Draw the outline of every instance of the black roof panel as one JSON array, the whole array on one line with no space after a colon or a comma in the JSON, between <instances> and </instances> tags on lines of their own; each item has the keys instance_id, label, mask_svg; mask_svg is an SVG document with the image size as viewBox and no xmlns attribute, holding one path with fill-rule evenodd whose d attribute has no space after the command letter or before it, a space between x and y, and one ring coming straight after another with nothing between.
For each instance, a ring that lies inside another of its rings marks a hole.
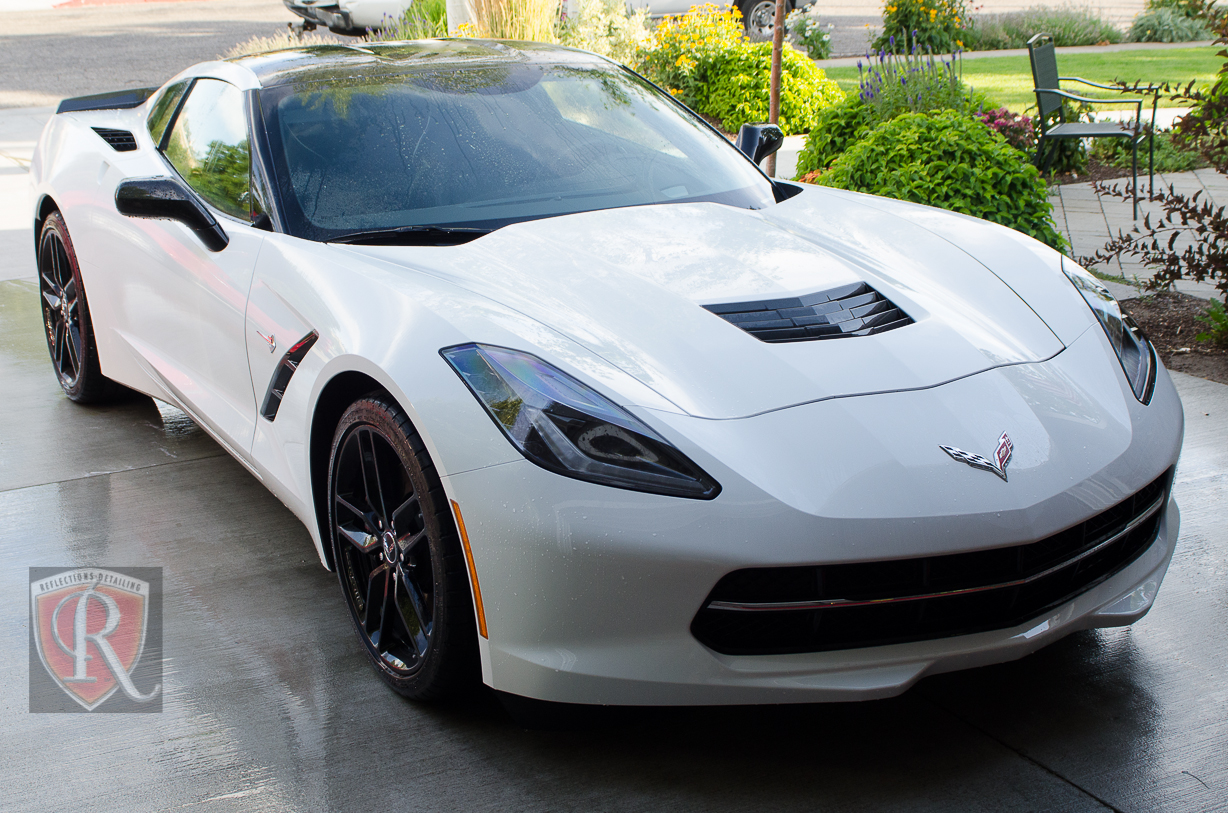
<instances>
[{"instance_id":1,"label":"black roof panel","mask_svg":"<svg viewBox=\"0 0 1228 813\"><path fill-rule=\"evenodd\" d=\"M545 61L553 63L596 64L604 62L600 57L574 49L540 43L461 39L435 39L390 43L363 43L359 45L324 45L295 48L236 58L232 61L253 71L263 87L312 82L332 81L359 76L393 75L436 67L507 62L523 63Z\"/></svg>"}]
</instances>

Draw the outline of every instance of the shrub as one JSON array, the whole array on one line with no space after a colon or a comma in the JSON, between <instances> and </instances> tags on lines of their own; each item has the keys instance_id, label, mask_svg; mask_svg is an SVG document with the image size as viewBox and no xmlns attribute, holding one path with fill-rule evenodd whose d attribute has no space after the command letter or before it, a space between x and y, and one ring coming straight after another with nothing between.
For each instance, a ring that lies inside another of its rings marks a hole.
<instances>
[{"instance_id":1,"label":"shrub","mask_svg":"<svg viewBox=\"0 0 1228 813\"><path fill-rule=\"evenodd\" d=\"M867 130L875 124L872 111L858 96L849 96L843 101L821 111L806 140L805 147L798 153L796 177L800 179L814 172L826 170L830 164Z\"/></svg>"},{"instance_id":2,"label":"shrub","mask_svg":"<svg viewBox=\"0 0 1228 813\"><path fill-rule=\"evenodd\" d=\"M1206 164L1198 152L1175 142L1172 131L1161 131L1156 134L1154 161L1154 169L1159 172L1180 172L1198 168ZM1091 150L1092 156L1102 163L1122 168L1130 168L1133 159L1128 141L1124 139L1110 139L1102 138L1094 140ZM1139 167L1141 171L1146 171L1148 156L1148 144L1146 140L1139 143Z\"/></svg>"},{"instance_id":3,"label":"shrub","mask_svg":"<svg viewBox=\"0 0 1228 813\"><path fill-rule=\"evenodd\" d=\"M415 0L399 19L393 20L385 15L383 26L377 30L369 30L366 39L373 42L381 42L422 39L448 36L446 0Z\"/></svg>"},{"instance_id":4,"label":"shrub","mask_svg":"<svg viewBox=\"0 0 1228 813\"><path fill-rule=\"evenodd\" d=\"M700 112L720 119L728 132L735 132L745 123L767 121L769 112L769 83L773 45L769 42L759 42L735 49L710 68L708 84L700 99ZM782 51L780 101L778 125L786 135L809 131L813 128L821 111L839 102L844 95L834 81L827 79L823 71L807 58L791 48Z\"/></svg>"},{"instance_id":5,"label":"shrub","mask_svg":"<svg viewBox=\"0 0 1228 813\"><path fill-rule=\"evenodd\" d=\"M977 117L988 127L1004 137L1008 144L1017 149L1024 152L1030 152L1035 148L1036 140L1032 118L1014 113L1005 108L996 109L977 113Z\"/></svg>"},{"instance_id":6,"label":"shrub","mask_svg":"<svg viewBox=\"0 0 1228 813\"><path fill-rule=\"evenodd\" d=\"M647 44L637 52L636 67L650 79L673 93L690 106L695 107L708 79L708 72L713 65L723 60L727 53L747 43L740 12L736 7L724 9L710 3L695 7L684 15L668 16L662 19L651 35Z\"/></svg>"},{"instance_id":7,"label":"shrub","mask_svg":"<svg viewBox=\"0 0 1228 813\"><path fill-rule=\"evenodd\" d=\"M532 41L552 43L557 41L556 29L559 19L559 8L557 0L471 0L470 7L473 19L468 27L458 33L486 38Z\"/></svg>"},{"instance_id":8,"label":"shrub","mask_svg":"<svg viewBox=\"0 0 1228 813\"><path fill-rule=\"evenodd\" d=\"M991 50L1025 48L1029 38L1040 31L1052 34L1056 46L1095 45L1103 42L1118 43L1123 40L1122 32L1088 8L1072 6L1055 7L1035 6L1022 11L988 15L979 15L971 19L964 37L965 47L969 50Z\"/></svg>"},{"instance_id":9,"label":"shrub","mask_svg":"<svg viewBox=\"0 0 1228 813\"><path fill-rule=\"evenodd\" d=\"M744 123L768 120L771 43L748 43L736 8L726 10L710 4L698 7L680 17L665 18L656 30L647 46L637 53L638 68L647 76L702 114L719 119L726 130L735 131ZM812 62L791 48L783 51L779 124L786 135L811 130L820 111L843 98L837 84Z\"/></svg>"},{"instance_id":10,"label":"shrub","mask_svg":"<svg viewBox=\"0 0 1228 813\"><path fill-rule=\"evenodd\" d=\"M1130 42L1187 42L1210 39L1212 34L1204 22L1171 8L1158 8L1144 11L1136 15L1127 36Z\"/></svg>"},{"instance_id":11,"label":"shrub","mask_svg":"<svg viewBox=\"0 0 1228 813\"><path fill-rule=\"evenodd\" d=\"M559 39L562 44L597 53L623 63L634 62L638 49L648 42L647 8L630 12L624 0L580 0L572 14L564 18L560 26Z\"/></svg>"},{"instance_id":12,"label":"shrub","mask_svg":"<svg viewBox=\"0 0 1228 813\"><path fill-rule=\"evenodd\" d=\"M1211 300L1205 313L1195 318L1209 326L1209 330L1196 335L1196 340L1210 342L1221 346L1228 347L1228 312L1218 300Z\"/></svg>"},{"instance_id":13,"label":"shrub","mask_svg":"<svg viewBox=\"0 0 1228 813\"><path fill-rule=\"evenodd\" d=\"M1213 32L1228 16L1228 8L1218 3L1214 0L1147 0L1146 10L1167 8L1178 12L1188 17L1200 20Z\"/></svg>"},{"instance_id":14,"label":"shrub","mask_svg":"<svg viewBox=\"0 0 1228 813\"><path fill-rule=\"evenodd\" d=\"M923 112L942 109L951 109L968 112L978 104L973 94L956 75L954 53L949 61L937 58L931 54L919 55L915 53L898 55L885 52L871 57L865 66L859 61L859 97L872 108L875 121L886 121L905 112Z\"/></svg>"},{"instance_id":15,"label":"shrub","mask_svg":"<svg viewBox=\"0 0 1228 813\"><path fill-rule=\"evenodd\" d=\"M1037 170L1021 153L971 115L949 110L924 114L908 112L875 128L839 157L818 180L822 185L864 192L935 206L987 219L1028 234L1060 250L1066 243L1053 226L1046 187Z\"/></svg>"},{"instance_id":16,"label":"shrub","mask_svg":"<svg viewBox=\"0 0 1228 813\"><path fill-rule=\"evenodd\" d=\"M963 33L968 18L964 0L887 0L883 15L883 34L874 41L872 48L877 51L897 53L907 53L916 45L922 52L939 53L950 53L963 46Z\"/></svg>"},{"instance_id":17,"label":"shrub","mask_svg":"<svg viewBox=\"0 0 1228 813\"><path fill-rule=\"evenodd\" d=\"M949 109L967 112L975 110L981 101L955 74L954 61L940 60L930 56L883 54L870 57L869 63L858 62L860 77L859 92L833 107L825 109L816 121L798 158L797 175L799 179L826 168L866 130L904 113Z\"/></svg>"},{"instance_id":18,"label":"shrub","mask_svg":"<svg viewBox=\"0 0 1228 813\"><path fill-rule=\"evenodd\" d=\"M802 8L797 8L787 14L786 21L786 28L790 42L806 51L809 58L814 60L827 59L831 54L831 32L835 26L831 24L824 25L820 22L818 3Z\"/></svg>"}]
</instances>

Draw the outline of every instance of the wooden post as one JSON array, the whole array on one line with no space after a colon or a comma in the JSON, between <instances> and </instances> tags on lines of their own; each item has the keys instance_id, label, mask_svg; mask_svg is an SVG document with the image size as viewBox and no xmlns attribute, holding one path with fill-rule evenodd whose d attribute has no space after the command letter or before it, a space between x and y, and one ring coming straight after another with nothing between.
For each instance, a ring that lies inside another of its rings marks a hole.
<instances>
[{"instance_id":1,"label":"wooden post","mask_svg":"<svg viewBox=\"0 0 1228 813\"><path fill-rule=\"evenodd\" d=\"M785 4L784 0L776 0L770 82L769 113L769 123L778 124L779 112L782 53L784 34ZM775 177L776 167L776 155L774 152L767 160L765 170L768 176Z\"/></svg>"}]
</instances>

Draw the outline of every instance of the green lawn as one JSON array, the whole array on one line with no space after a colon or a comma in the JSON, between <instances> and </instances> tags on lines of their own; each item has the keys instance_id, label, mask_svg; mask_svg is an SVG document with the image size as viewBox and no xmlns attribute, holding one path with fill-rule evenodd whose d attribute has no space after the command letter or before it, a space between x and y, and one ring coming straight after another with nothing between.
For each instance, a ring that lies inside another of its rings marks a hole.
<instances>
[{"instance_id":1,"label":"green lawn","mask_svg":"<svg viewBox=\"0 0 1228 813\"><path fill-rule=\"evenodd\" d=\"M1219 45L1193 48L1117 51L1100 53L1058 54L1059 69L1064 76L1076 76L1106 84L1118 79L1130 81L1142 80L1154 83L1168 82L1183 85L1191 80L1209 84L1223 62L1216 54ZM986 95L990 101L1020 113L1036 104L1027 56L972 58L963 62L963 80ZM856 91L858 83L858 68L827 68L825 73L847 91ZM1105 97L1113 95L1072 82L1063 84L1063 89L1082 95ZM1162 98L1160 107L1176 105Z\"/></svg>"}]
</instances>

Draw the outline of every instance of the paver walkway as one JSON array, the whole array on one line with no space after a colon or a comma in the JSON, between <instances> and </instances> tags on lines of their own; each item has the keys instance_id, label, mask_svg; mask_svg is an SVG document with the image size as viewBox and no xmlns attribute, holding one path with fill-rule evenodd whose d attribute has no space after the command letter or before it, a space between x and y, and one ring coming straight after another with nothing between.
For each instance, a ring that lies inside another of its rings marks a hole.
<instances>
[{"instance_id":1,"label":"paver walkway","mask_svg":"<svg viewBox=\"0 0 1228 813\"><path fill-rule=\"evenodd\" d=\"M1121 231L1129 231L1133 225L1131 200L1097 196L1089 182L1052 187L1050 192L1055 225L1071 243L1072 255L1076 257L1090 255ZM1155 182L1157 191L1169 186L1186 195L1201 192L1200 200L1208 199L1216 205L1228 205L1228 178L1210 169L1202 169L1189 172L1156 174ZM1123 258L1120 262L1094 267L1096 271L1144 281L1152 276L1152 271L1129 258ZM1181 281L1175 287L1183 292L1208 298L1218 295L1212 284ZM1142 227L1144 216L1147 212L1161 213L1161 208L1156 204L1140 201L1138 225ZM1146 175L1140 172L1141 191L1146 191ZM1120 179L1109 183L1127 185L1129 179ZM1178 248L1188 244L1188 238L1177 241ZM1130 292L1114 290L1120 296Z\"/></svg>"}]
</instances>

